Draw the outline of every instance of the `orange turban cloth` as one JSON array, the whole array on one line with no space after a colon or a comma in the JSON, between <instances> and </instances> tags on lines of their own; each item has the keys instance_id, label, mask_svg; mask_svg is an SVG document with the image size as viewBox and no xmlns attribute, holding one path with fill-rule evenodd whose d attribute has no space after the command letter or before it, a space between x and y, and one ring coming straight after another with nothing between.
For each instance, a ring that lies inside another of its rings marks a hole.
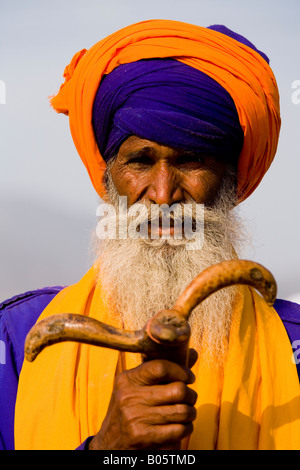
<instances>
[{"instance_id":1,"label":"orange turban cloth","mask_svg":"<svg viewBox=\"0 0 300 470\"><path fill-rule=\"evenodd\" d=\"M78 52L64 71L65 80L56 96L51 98L51 104L55 110L68 115L73 139L78 152L88 172L94 187L101 198L105 193L103 175L106 165L97 145L92 124L92 117L94 100L103 75L111 72L118 65L151 58L171 58L176 59L201 71L215 80L229 93L235 104L244 137L243 147L238 162L238 198L240 202L246 199L256 188L273 161L277 148L280 126L279 95L275 78L271 69L266 61L257 51L233 38L212 29L169 20L150 20L125 27L97 43L88 50L84 49Z\"/></svg>"}]
</instances>

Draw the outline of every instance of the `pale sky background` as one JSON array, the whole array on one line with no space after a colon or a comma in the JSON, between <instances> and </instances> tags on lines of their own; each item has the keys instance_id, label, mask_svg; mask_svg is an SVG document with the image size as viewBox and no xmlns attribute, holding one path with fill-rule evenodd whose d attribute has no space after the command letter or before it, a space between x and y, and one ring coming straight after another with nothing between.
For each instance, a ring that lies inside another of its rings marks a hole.
<instances>
[{"instance_id":1,"label":"pale sky background","mask_svg":"<svg viewBox=\"0 0 300 470\"><path fill-rule=\"evenodd\" d=\"M1 160L0 189L0 301L24 291L51 285L65 285L76 282L84 275L90 265L89 250L90 233L96 224L96 211L98 199L71 139L67 117L57 114L50 108L47 97L57 92L62 80L63 69L79 49L91 47L94 43L116 30L129 24L154 18L178 20L201 25L222 24L245 36L268 55L278 83L281 97L282 131L276 158L260 186L248 200L240 205L240 215L245 218L249 231L252 235L253 246L244 254L270 268L277 280L280 298L300 300L300 218L299 214L300 188L300 104L292 103L293 82L300 79L300 0L252 0L248 2L240 0L154 0L148 1L122 0L0 0L0 79L6 86L5 101L0 97L0 156Z\"/></svg>"}]
</instances>

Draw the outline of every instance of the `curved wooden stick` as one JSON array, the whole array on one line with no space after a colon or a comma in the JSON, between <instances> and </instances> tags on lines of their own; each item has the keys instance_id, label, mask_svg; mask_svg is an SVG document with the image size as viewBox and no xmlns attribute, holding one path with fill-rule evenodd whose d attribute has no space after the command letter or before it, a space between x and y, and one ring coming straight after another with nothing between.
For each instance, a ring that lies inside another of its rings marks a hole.
<instances>
[{"instance_id":1,"label":"curved wooden stick","mask_svg":"<svg viewBox=\"0 0 300 470\"><path fill-rule=\"evenodd\" d=\"M193 280L179 297L173 309L161 311L148 321L142 330L136 331L129 331L117 329L92 318L74 314L57 314L38 322L29 332L25 341L25 356L28 361L33 361L44 348L53 344L64 341L75 341L123 351L143 353L145 359L162 358L168 359L186 365L188 354L188 344L190 336L190 328L188 322L189 315L196 306L210 295L222 288L237 284L247 284L257 289L263 296L270 306L275 302L277 289L276 282L272 274L264 267L256 262L244 260L231 260L219 263L206 269Z\"/></svg>"},{"instance_id":2,"label":"curved wooden stick","mask_svg":"<svg viewBox=\"0 0 300 470\"><path fill-rule=\"evenodd\" d=\"M244 284L252 286L262 294L269 306L272 306L275 301L277 292L276 282L272 274L263 266L255 262L246 260L229 260L217 264L206 269L192 281L180 296L173 308L178 310L187 319L194 308L211 294L222 288L238 284Z\"/></svg>"},{"instance_id":3,"label":"curved wooden stick","mask_svg":"<svg viewBox=\"0 0 300 470\"><path fill-rule=\"evenodd\" d=\"M145 328L137 331L131 331L119 329L103 323L93 318L78 314L67 314L56 314L48 317L42 320L32 327L27 336L25 342L25 356L28 361L32 362L44 348L54 344L66 341L73 341L123 351L145 354L149 358L158 358L168 354L170 344L166 343L157 344L157 342L152 340L147 333ZM171 322L173 346L178 346L189 339L189 328L186 321L175 325L173 318L173 323Z\"/></svg>"}]
</instances>

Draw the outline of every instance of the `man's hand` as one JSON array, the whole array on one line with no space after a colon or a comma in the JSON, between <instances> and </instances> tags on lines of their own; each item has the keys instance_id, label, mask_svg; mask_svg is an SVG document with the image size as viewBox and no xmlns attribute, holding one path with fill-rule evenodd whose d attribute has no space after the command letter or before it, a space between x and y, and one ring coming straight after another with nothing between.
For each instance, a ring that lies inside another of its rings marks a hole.
<instances>
[{"instance_id":1,"label":"man's hand","mask_svg":"<svg viewBox=\"0 0 300 470\"><path fill-rule=\"evenodd\" d=\"M196 411L194 407L197 397L196 392L186 386L194 381L194 376L190 369L165 360L154 360L144 363L134 369L125 371L116 377L111 399L106 417L100 430L91 441L89 446L89 450L121 450L158 449L176 442L191 434L193 427L192 423L196 416Z\"/></svg>"}]
</instances>

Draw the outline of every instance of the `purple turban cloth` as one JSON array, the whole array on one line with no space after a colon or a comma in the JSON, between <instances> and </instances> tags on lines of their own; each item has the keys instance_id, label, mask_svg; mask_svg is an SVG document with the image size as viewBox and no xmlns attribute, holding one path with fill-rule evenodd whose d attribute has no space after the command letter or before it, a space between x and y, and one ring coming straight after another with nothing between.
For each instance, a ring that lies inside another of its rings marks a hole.
<instances>
[{"instance_id":1,"label":"purple turban cloth","mask_svg":"<svg viewBox=\"0 0 300 470\"><path fill-rule=\"evenodd\" d=\"M240 125L237 110L229 93L213 79L200 71L174 59L162 58L164 59L149 59L121 65L103 78L95 98L93 109L93 126L97 143L101 154L106 161L116 155L120 146L129 136L133 135L165 145L194 151L212 156L236 164L243 145L243 131ZM220 25L214 25L209 28L228 35L254 49L262 55L268 63L268 58L245 38Z\"/></svg>"}]
</instances>

